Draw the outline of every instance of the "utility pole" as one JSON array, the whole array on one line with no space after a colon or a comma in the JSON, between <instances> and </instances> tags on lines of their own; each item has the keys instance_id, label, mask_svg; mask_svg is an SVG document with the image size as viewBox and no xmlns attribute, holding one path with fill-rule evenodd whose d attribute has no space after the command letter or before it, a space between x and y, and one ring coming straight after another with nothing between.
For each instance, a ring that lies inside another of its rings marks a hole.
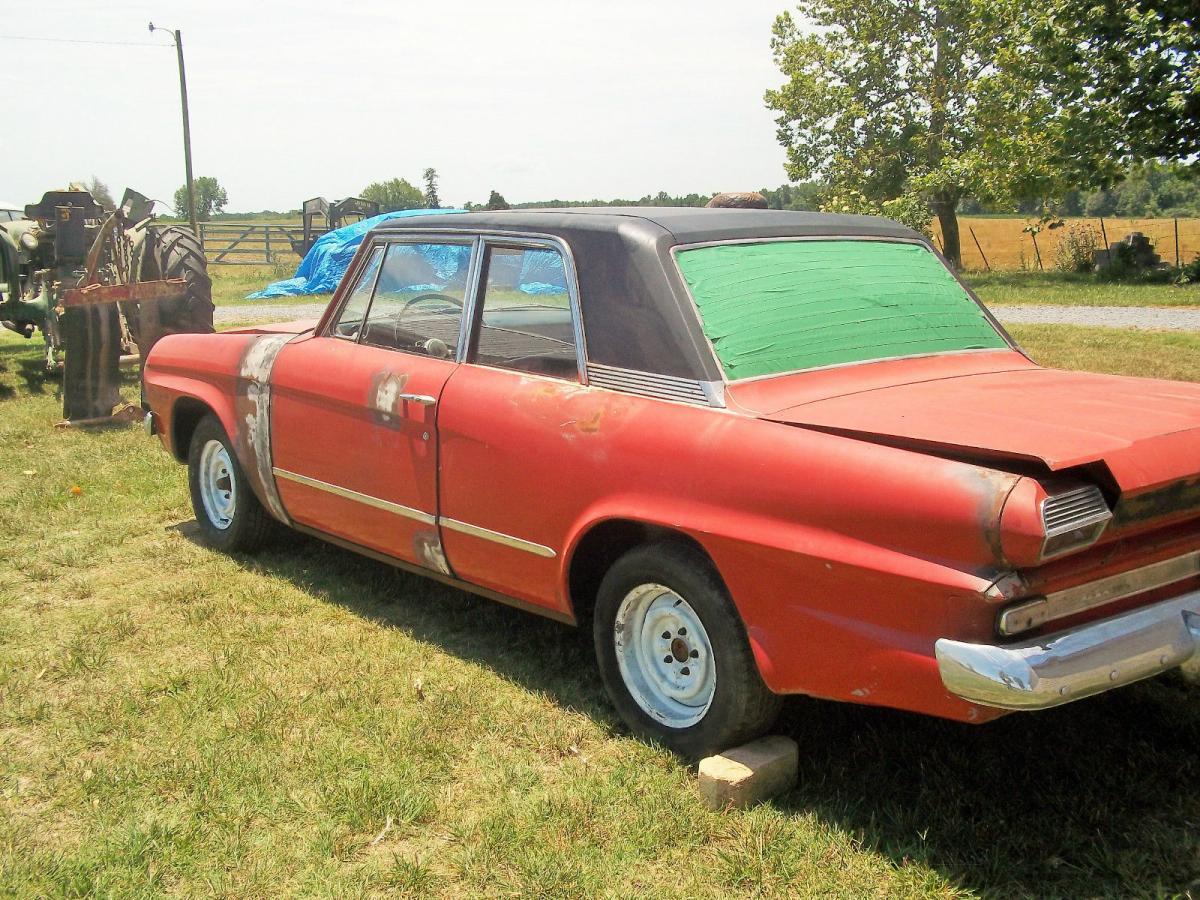
<instances>
[{"instance_id":1,"label":"utility pole","mask_svg":"<svg viewBox=\"0 0 1200 900\"><path fill-rule=\"evenodd\" d=\"M193 233L199 237L200 233L197 219L191 153L190 128L185 69L181 31L162 28L156 28L151 21L149 27L150 32L165 31L172 35L177 52L182 113L186 184L189 220Z\"/></svg>"}]
</instances>

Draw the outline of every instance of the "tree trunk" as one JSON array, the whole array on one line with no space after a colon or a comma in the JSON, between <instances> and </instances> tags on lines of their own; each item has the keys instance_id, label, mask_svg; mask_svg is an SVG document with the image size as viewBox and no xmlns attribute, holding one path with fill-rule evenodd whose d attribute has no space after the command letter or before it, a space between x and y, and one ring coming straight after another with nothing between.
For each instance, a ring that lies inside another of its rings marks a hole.
<instances>
[{"instance_id":1,"label":"tree trunk","mask_svg":"<svg viewBox=\"0 0 1200 900\"><path fill-rule=\"evenodd\" d=\"M961 249L959 228L956 210L957 203L956 199L938 198L933 201L931 205L940 225L942 236L942 250L943 254L956 270L961 269Z\"/></svg>"}]
</instances>

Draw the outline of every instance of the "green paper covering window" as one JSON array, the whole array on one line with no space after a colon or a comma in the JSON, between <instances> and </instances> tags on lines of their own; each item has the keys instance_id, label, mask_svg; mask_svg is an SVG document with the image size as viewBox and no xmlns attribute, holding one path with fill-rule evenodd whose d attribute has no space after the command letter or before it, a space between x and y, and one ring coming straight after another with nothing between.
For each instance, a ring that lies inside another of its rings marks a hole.
<instances>
[{"instance_id":1,"label":"green paper covering window","mask_svg":"<svg viewBox=\"0 0 1200 900\"><path fill-rule=\"evenodd\" d=\"M678 252L677 261L701 316L703 328L730 380L841 364L974 349L1001 349L1009 346L970 297L934 254L921 245L878 241L842 240L838 241L789 241L717 245Z\"/></svg>"}]
</instances>

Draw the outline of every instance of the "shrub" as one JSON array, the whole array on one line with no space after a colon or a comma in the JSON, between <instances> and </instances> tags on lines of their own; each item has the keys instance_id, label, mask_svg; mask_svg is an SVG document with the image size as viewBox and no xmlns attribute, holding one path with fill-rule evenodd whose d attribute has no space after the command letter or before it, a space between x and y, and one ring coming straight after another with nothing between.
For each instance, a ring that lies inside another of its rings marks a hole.
<instances>
[{"instance_id":1,"label":"shrub","mask_svg":"<svg viewBox=\"0 0 1200 900\"><path fill-rule=\"evenodd\" d=\"M1054 266L1057 270L1065 272L1086 273L1093 269L1093 256L1099 245L1099 235L1090 224L1073 222L1067 225L1064 231L1060 236L1055 249L1055 259Z\"/></svg>"}]
</instances>

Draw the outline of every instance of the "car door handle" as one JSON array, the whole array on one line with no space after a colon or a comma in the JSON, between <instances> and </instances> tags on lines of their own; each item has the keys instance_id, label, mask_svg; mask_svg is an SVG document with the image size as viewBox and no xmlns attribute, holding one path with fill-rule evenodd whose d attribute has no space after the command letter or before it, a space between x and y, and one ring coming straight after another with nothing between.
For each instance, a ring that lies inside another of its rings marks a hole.
<instances>
[{"instance_id":1,"label":"car door handle","mask_svg":"<svg viewBox=\"0 0 1200 900\"><path fill-rule=\"evenodd\" d=\"M429 395L406 393L402 393L398 395L397 400L416 403L423 406L432 406L436 404L436 398Z\"/></svg>"}]
</instances>

